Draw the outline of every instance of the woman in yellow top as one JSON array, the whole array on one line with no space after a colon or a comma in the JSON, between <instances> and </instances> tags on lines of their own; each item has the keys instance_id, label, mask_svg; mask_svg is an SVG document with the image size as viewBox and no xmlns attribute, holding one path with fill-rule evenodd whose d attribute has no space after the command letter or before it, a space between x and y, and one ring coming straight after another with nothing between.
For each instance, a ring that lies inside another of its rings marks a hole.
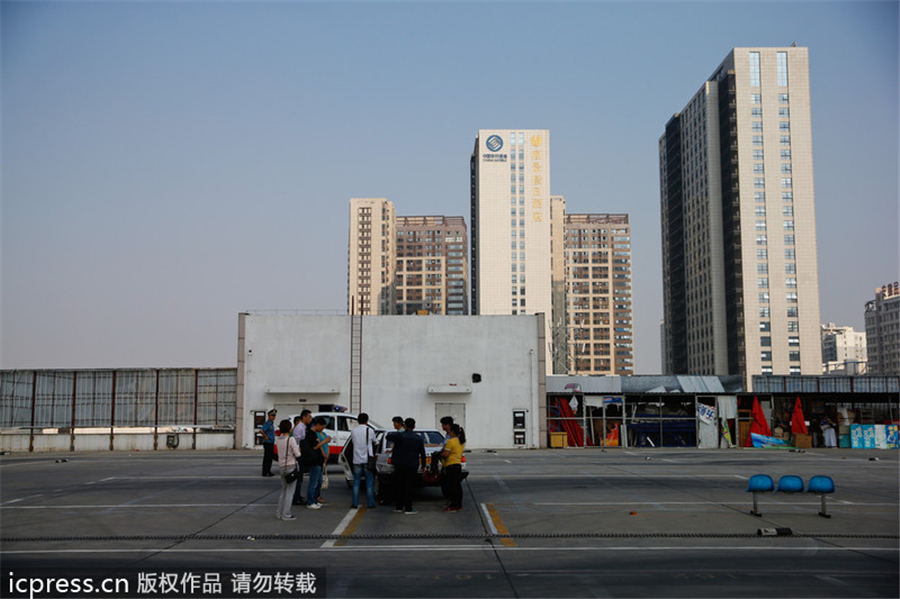
<instances>
[{"instance_id":1,"label":"woman in yellow top","mask_svg":"<svg viewBox=\"0 0 900 599\"><path fill-rule=\"evenodd\" d=\"M449 494L450 504L442 510L445 512L455 512L462 509L462 471L461 466L465 442L466 440L464 430L457 424L452 424L449 432L450 438L446 443L441 454L443 461L443 475Z\"/></svg>"}]
</instances>

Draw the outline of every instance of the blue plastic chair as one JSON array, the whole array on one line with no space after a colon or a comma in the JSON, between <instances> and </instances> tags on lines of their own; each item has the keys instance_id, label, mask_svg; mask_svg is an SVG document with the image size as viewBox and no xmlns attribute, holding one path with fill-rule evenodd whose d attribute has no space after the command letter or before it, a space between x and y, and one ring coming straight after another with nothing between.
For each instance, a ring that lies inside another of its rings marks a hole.
<instances>
[{"instance_id":1,"label":"blue plastic chair","mask_svg":"<svg viewBox=\"0 0 900 599\"><path fill-rule=\"evenodd\" d=\"M807 492L816 494L820 496L822 509L817 515L826 518L832 518L827 512L826 501L826 495L831 494L835 492L835 486L831 477L822 475L811 477L808 485Z\"/></svg>"},{"instance_id":2,"label":"blue plastic chair","mask_svg":"<svg viewBox=\"0 0 900 599\"><path fill-rule=\"evenodd\" d=\"M791 475L785 475L780 478L778 483L777 492L788 493L800 493L804 491L804 485L802 480L799 476Z\"/></svg>"},{"instance_id":3,"label":"blue plastic chair","mask_svg":"<svg viewBox=\"0 0 900 599\"><path fill-rule=\"evenodd\" d=\"M753 497L753 508L750 513L755 516L762 517L758 510L758 493L772 492L775 488L774 482L770 475L758 474L751 477L746 492L751 492Z\"/></svg>"}]
</instances>

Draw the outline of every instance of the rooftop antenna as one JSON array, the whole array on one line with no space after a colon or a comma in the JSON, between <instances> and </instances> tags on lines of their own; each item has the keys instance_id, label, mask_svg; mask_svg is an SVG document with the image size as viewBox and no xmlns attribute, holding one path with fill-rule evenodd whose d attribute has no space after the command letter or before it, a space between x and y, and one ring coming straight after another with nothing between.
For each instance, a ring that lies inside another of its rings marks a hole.
<instances>
[{"instance_id":1,"label":"rooftop antenna","mask_svg":"<svg viewBox=\"0 0 900 599\"><path fill-rule=\"evenodd\" d=\"M798 42L794 41L791 46L792 47L797 47L797 43Z\"/></svg>"}]
</instances>

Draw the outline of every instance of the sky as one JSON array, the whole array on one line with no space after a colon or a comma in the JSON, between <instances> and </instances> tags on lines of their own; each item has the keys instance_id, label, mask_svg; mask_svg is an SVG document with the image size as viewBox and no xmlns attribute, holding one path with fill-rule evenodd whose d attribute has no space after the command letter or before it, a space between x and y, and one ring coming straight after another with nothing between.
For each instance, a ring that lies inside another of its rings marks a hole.
<instances>
[{"instance_id":1,"label":"sky","mask_svg":"<svg viewBox=\"0 0 900 599\"><path fill-rule=\"evenodd\" d=\"M669 118L684 107L733 47L798 45L809 47L821 313L821 320L864 330L864 305L878 286L900 279L898 235L898 2L526 2L390 3L208 2L0 2L0 216L0 321L0 368L235 367L238 312L267 310L346 311L349 198L387 197L401 215L439 214L469 216L469 162L478 128L549 128L553 195L564 195L570 212L628 213L632 230L636 374L660 372L659 322L662 316L658 141Z\"/></svg>"}]
</instances>

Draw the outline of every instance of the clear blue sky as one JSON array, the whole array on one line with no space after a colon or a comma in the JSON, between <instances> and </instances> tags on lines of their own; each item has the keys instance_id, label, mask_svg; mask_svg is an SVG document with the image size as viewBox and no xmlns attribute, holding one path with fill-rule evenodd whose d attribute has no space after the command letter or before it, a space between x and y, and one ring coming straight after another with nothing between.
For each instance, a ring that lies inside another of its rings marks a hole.
<instances>
[{"instance_id":1,"label":"clear blue sky","mask_svg":"<svg viewBox=\"0 0 900 599\"><path fill-rule=\"evenodd\" d=\"M657 142L669 117L682 108L733 47L802 45L809 47L822 319L863 329L863 307L877 286L898 279L898 2L681 2L487 3L1 2L2 38L2 368L233 366L236 362L237 313L246 309L345 309L349 197L388 197L403 214L469 215L469 158L478 128L550 128L552 148L552 193L565 195L572 212L627 212L633 229L636 373L659 372L659 331L662 303Z\"/></svg>"}]
</instances>

